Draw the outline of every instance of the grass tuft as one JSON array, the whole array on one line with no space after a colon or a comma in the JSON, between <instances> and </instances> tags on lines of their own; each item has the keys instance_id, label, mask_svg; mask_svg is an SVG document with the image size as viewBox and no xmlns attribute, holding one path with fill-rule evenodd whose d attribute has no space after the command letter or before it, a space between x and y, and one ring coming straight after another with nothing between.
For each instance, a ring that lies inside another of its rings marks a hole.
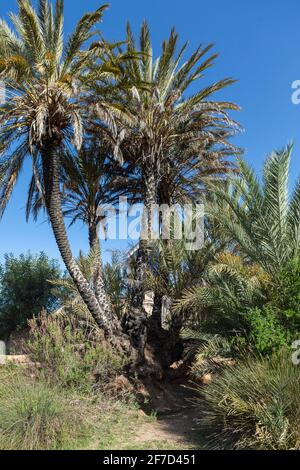
<instances>
[{"instance_id":1,"label":"grass tuft","mask_svg":"<svg viewBox=\"0 0 300 470\"><path fill-rule=\"evenodd\" d=\"M62 447L66 441L70 439L73 434L81 428L80 416L74 416L74 409L71 409L70 402L60 390L54 387L50 387L46 382L35 382L27 378L17 370L11 370L1 373L0 394L0 448L12 450L15 449L25 450L48 449L57 449Z\"/></svg>"},{"instance_id":2,"label":"grass tuft","mask_svg":"<svg viewBox=\"0 0 300 470\"><path fill-rule=\"evenodd\" d=\"M199 427L203 435L208 436L208 448L229 449L300 449L300 366L294 365L290 354L283 353L272 358L250 358L239 364L227 367L215 380L210 386L199 388L199 398L197 402L200 412Z\"/></svg>"}]
</instances>

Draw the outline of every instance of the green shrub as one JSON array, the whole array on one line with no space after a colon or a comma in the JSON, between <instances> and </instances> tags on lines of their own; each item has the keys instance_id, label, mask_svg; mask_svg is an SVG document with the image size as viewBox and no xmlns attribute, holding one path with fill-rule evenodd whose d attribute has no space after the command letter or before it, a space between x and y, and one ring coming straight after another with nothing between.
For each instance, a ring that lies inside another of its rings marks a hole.
<instances>
[{"instance_id":1,"label":"green shrub","mask_svg":"<svg viewBox=\"0 0 300 470\"><path fill-rule=\"evenodd\" d=\"M300 263L299 259L293 259L283 267L281 271L278 273L276 285L273 291L273 303L281 312L282 319L287 328L292 329L290 330L296 329L300 330Z\"/></svg>"},{"instance_id":2,"label":"green shrub","mask_svg":"<svg viewBox=\"0 0 300 470\"><path fill-rule=\"evenodd\" d=\"M64 395L56 388L50 388L48 384L42 381L37 383L27 379L17 371L7 372L6 377L1 374L0 393L0 449L14 449L23 450L46 449L55 449L60 448L71 439L75 432L80 433L82 430L82 424L79 416L74 416L74 409Z\"/></svg>"},{"instance_id":3,"label":"green shrub","mask_svg":"<svg viewBox=\"0 0 300 470\"><path fill-rule=\"evenodd\" d=\"M249 324L249 337L251 344L259 353L268 354L280 350L285 346L289 346L292 342L291 338L291 334L288 329L286 329L280 321L280 313L275 311L269 306L264 306L266 307L252 309L247 313L247 317Z\"/></svg>"},{"instance_id":4,"label":"green shrub","mask_svg":"<svg viewBox=\"0 0 300 470\"><path fill-rule=\"evenodd\" d=\"M31 355L34 361L41 363L44 374L53 382L67 388L74 388L83 392L89 392L96 381L99 387L103 387L120 372L124 365L125 359L122 355L115 352L107 346L89 330L80 328L76 323L72 323L71 319L63 317L48 315L44 313L30 321L31 331L31 339L28 345Z\"/></svg>"},{"instance_id":5,"label":"green shrub","mask_svg":"<svg viewBox=\"0 0 300 470\"><path fill-rule=\"evenodd\" d=\"M291 344L293 340L298 339L300 330L300 261L295 259L288 262L277 275L270 292L270 299L263 307L250 309L246 314L246 318L248 322L248 336L253 347L260 353L265 354L269 354Z\"/></svg>"},{"instance_id":6,"label":"green shrub","mask_svg":"<svg viewBox=\"0 0 300 470\"><path fill-rule=\"evenodd\" d=\"M208 447L213 448L238 449L242 448L267 449L300 449L300 367L293 364L291 355L286 352L269 358L250 358L236 365L228 366L208 387L199 389L200 396L197 402L201 417L199 424L204 435L208 437Z\"/></svg>"},{"instance_id":7,"label":"green shrub","mask_svg":"<svg viewBox=\"0 0 300 470\"><path fill-rule=\"evenodd\" d=\"M190 343L188 345L185 349L185 356L193 355L195 358L190 370L190 376L199 381L203 376L205 374L217 371L221 367L229 361L232 354L232 350L229 343L226 338L218 335L212 335L199 331L189 330L187 329L182 332L181 336Z\"/></svg>"}]
</instances>

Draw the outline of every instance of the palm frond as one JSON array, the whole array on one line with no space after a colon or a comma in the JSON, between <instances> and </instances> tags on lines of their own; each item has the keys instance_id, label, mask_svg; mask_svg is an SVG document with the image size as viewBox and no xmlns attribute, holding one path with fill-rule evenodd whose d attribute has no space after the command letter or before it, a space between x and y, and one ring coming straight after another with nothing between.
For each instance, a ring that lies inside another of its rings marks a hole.
<instances>
[{"instance_id":1,"label":"palm frond","mask_svg":"<svg viewBox=\"0 0 300 470\"><path fill-rule=\"evenodd\" d=\"M106 3L100 7L95 11L91 13L87 13L81 18L76 27L73 33L69 39L65 47L64 56L64 61L63 70L66 70L79 52L83 44L91 38L95 33L91 31L92 27L96 25L101 19L105 10L109 7Z\"/></svg>"}]
</instances>

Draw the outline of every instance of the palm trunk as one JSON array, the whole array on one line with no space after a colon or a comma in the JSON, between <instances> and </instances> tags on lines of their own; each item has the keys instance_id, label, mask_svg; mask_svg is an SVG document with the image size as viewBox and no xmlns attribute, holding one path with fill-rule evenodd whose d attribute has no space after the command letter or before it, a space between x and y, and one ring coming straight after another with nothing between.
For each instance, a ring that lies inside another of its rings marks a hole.
<instances>
[{"instance_id":1,"label":"palm trunk","mask_svg":"<svg viewBox=\"0 0 300 470\"><path fill-rule=\"evenodd\" d=\"M138 309L142 309L144 300L145 292L145 287L144 289L145 284L147 269L147 246L145 240L140 240L137 254L136 263L136 272L135 285L133 286L131 303L134 308Z\"/></svg>"},{"instance_id":2,"label":"palm trunk","mask_svg":"<svg viewBox=\"0 0 300 470\"><path fill-rule=\"evenodd\" d=\"M147 276L147 271L150 265L150 255L152 231L152 213L153 207L157 202L157 186L154 174L149 172L145 179L145 197L144 204L146 209L142 220L142 233L139 245L136 262L136 285L133 290L132 301L132 307L142 309L145 296L145 287Z\"/></svg>"},{"instance_id":3,"label":"palm trunk","mask_svg":"<svg viewBox=\"0 0 300 470\"><path fill-rule=\"evenodd\" d=\"M156 329L161 329L162 327L162 312L163 296L161 293L155 292L153 304L153 309L151 317L151 326Z\"/></svg>"},{"instance_id":4,"label":"palm trunk","mask_svg":"<svg viewBox=\"0 0 300 470\"><path fill-rule=\"evenodd\" d=\"M62 209L61 204L60 181L60 159L57 146L51 143L45 146L41 149L43 168L43 174L45 186L45 197L47 210L54 235L59 251L67 269L88 309L99 327L102 328L107 336L111 335L111 330L109 320L105 315L102 306L100 306L96 297L73 257L68 239Z\"/></svg>"},{"instance_id":5,"label":"palm trunk","mask_svg":"<svg viewBox=\"0 0 300 470\"><path fill-rule=\"evenodd\" d=\"M108 296L107 296L104 283L103 268L101 256L101 247L99 237L97 231L97 225L94 221L89 224L89 240L90 250L95 254L96 258L95 266L94 271L94 285L95 293L99 303L103 309L106 317L112 320L113 319L112 308Z\"/></svg>"},{"instance_id":6,"label":"palm trunk","mask_svg":"<svg viewBox=\"0 0 300 470\"><path fill-rule=\"evenodd\" d=\"M156 291L154 295L153 308L151 319L151 323L154 328L158 329L162 329L162 319L163 297L163 293ZM165 270L159 271L160 283L162 283L163 292L166 292L168 287L168 275ZM162 243L166 248L169 244L169 240L164 240L163 238ZM160 233L162 228L162 220L159 221L160 227ZM160 256L159 263L162 263L162 260Z\"/></svg>"},{"instance_id":7,"label":"palm trunk","mask_svg":"<svg viewBox=\"0 0 300 470\"><path fill-rule=\"evenodd\" d=\"M152 205L156 203L157 190L154 175L150 175L145 182L146 190L144 203L146 211L144 211L142 222L141 224L144 237L141 236L136 262L136 270L135 281L131 295L131 308L123 318L123 326L130 337L132 343L138 352L138 362L144 363L145 359L145 348L147 341L147 336L148 322L147 315L143 307L146 289L147 272L150 262L151 237L152 225Z\"/></svg>"}]
</instances>

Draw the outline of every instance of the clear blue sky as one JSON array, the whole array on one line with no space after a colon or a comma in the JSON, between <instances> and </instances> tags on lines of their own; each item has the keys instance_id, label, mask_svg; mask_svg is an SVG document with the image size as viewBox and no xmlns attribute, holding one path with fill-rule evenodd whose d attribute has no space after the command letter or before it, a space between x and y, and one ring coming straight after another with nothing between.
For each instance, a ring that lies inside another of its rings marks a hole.
<instances>
[{"instance_id":1,"label":"clear blue sky","mask_svg":"<svg viewBox=\"0 0 300 470\"><path fill-rule=\"evenodd\" d=\"M236 116L246 130L236 139L236 143L243 147L247 158L257 169L261 168L264 157L274 148L282 146L290 140L295 142L292 170L293 178L300 172L300 105L296 106L291 103L291 83L300 78L300 0L290 0L286 2L279 0L216 0L212 2L196 0L111 0L111 6L105 15L101 30L107 39L119 40L124 38L125 24L129 19L136 33L144 17L150 23L155 51L159 55L159 46L173 25L180 34L182 41L189 40L191 52L199 43L213 42L220 55L214 67L209 70L206 80L213 81L229 76L233 77L239 81L222 93L222 97L237 103L242 107L242 111ZM5 252L13 252L18 254L29 249L33 252L44 250L51 256L59 258L57 249L49 226L42 219L37 223L25 224L24 209L29 172L25 169L19 181L12 200L3 219L0 223L0 259ZM65 0L65 31L70 32L76 21L86 10L93 10L102 3L95 0ZM87 250L87 238L85 228L79 225L71 229L70 236L74 254L78 253L79 249ZM2 0L0 6L0 16L5 18L8 12L15 9L15 0ZM118 242L105 242L103 248L106 260L110 249L118 248Z\"/></svg>"}]
</instances>

